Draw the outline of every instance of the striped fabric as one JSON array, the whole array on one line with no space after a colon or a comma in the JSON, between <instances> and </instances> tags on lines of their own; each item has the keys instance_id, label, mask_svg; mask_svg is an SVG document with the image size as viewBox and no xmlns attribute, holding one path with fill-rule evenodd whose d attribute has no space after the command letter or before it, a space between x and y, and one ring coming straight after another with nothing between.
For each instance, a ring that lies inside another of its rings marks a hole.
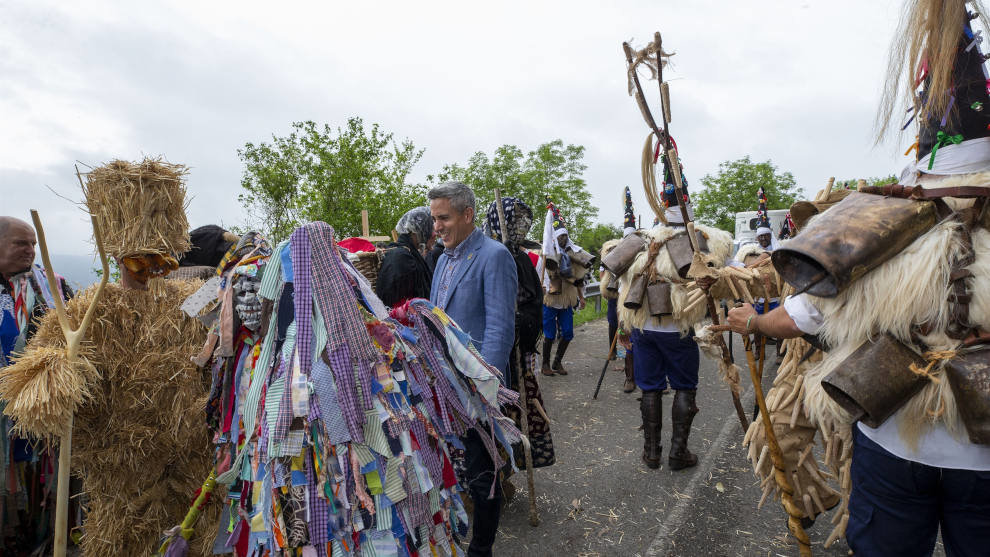
<instances>
[{"instance_id":1,"label":"striped fabric","mask_svg":"<svg viewBox=\"0 0 990 557\"><path fill-rule=\"evenodd\" d=\"M293 417L307 417L309 413L309 395L308 382L312 365L311 357L313 340L312 309L312 294L310 270L310 244L306 227L296 228L290 238L290 245L294 275L293 279L294 293L293 301L294 309L294 323L296 327L296 355L293 360L291 380L291 393L292 413Z\"/></svg>"},{"instance_id":2,"label":"striped fabric","mask_svg":"<svg viewBox=\"0 0 990 557\"><path fill-rule=\"evenodd\" d=\"M330 349L335 350L345 343L353 352L353 356L359 360L375 361L379 356L372 344L363 318L353 296L353 285L341 262L332 227L325 223L317 222L305 225L308 232L312 249L313 286L315 290L315 297L327 326L328 330L338 333L331 339Z\"/></svg>"},{"instance_id":3,"label":"striped fabric","mask_svg":"<svg viewBox=\"0 0 990 557\"><path fill-rule=\"evenodd\" d=\"M336 389L330 368L321 358L314 361L312 372L312 381L324 430L333 445L348 442L351 438L346 422L338 402Z\"/></svg>"},{"instance_id":4,"label":"striped fabric","mask_svg":"<svg viewBox=\"0 0 990 557\"><path fill-rule=\"evenodd\" d=\"M309 543L315 545L324 547L329 538L326 527L329 517L327 501L320 492L320 485L314 474L313 458L311 451L307 451L305 470L307 481L309 512Z\"/></svg>"},{"instance_id":5,"label":"striped fabric","mask_svg":"<svg viewBox=\"0 0 990 557\"><path fill-rule=\"evenodd\" d=\"M386 457L392 456L386 437L382 428L382 424L377 411L373 409L365 411L364 428L365 442L368 447L379 454Z\"/></svg>"},{"instance_id":6,"label":"striped fabric","mask_svg":"<svg viewBox=\"0 0 990 557\"><path fill-rule=\"evenodd\" d=\"M359 413L358 395L354 378L354 368L351 358L351 352L348 344L341 344L335 350L327 349L327 354L337 390L337 399L353 442L364 443L363 424L363 414Z\"/></svg>"},{"instance_id":7,"label":"striped fabric","mask_svg":"<svg viewBox=\"0 0 990 557\"><path fill-rule=\"evenodd\" d=\"M402 478L400 474L401 462L401 457L394 457L387 460L385 475L385 487L384 485L385 495L392 501L397 503L405 499L407 495L403 486Z\"/></svg>"}]
</instances>

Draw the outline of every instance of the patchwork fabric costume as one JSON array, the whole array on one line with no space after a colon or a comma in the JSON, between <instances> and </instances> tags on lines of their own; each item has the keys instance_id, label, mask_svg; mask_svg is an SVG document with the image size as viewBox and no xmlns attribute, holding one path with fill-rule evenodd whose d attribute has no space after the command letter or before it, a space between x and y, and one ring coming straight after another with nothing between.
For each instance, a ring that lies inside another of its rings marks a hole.
<instances>
[{"instance_id":1,"label":"patchwork fabric costume","mask_svg":"<svg viewBox=\"0 0 990 557\"><path fill-rule=\"evenodd\" d=\"M501 386L501 374L481 358L465 333L441 311L424 299L415 299L389 313L365 278L340 253L331 226L318 221L299 228L268 255L243 240L222 272L225 292L247 277L260 275L261 320L258 329L240 326L229 297L220 299L217 339L203 350L214 373L209 422L217 445L216 470L228 493L216 549L240 555L390 555L403 556L460 554L454 545L467 531L467 522L449 452L470 429L477 432L497 466L505 464L499 449L509 456L520 433L498 408L515 402L517 395ZM224 328L232 331L233 350L224 349Z\"/></svg>"}]
</instances>

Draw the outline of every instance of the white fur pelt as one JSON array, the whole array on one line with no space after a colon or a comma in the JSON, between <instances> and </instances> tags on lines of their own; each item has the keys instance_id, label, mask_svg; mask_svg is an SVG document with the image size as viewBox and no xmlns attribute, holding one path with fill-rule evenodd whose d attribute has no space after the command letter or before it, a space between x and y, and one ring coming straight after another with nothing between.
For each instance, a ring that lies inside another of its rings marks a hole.
<instances>
[{"instance_id":1,"label":"white fur pelt","mask_svg":"<svg viewBox=\"0 0 990 557\"><path fill-rule=\"evenodd\" d=\"M813 422L823 424L838 422L849 424L853 421L822 389L820 381L835 369L864 342L887 332L909 345L911 325L928 322L934 325L932 334L921 338L930 349L937 351L955 349L960 343L942 333L950 317L949 282L952 260L965 249L960 236L962 225L953 221L939 223L896 256L865 275L834 298L814 298L814 302L826 318L820 333L833 348L819 365L807 372L805 405ZM908 445L916 447L920 436L939 420L952 435L960 439L965 438L952 393L947 381L931 382L905 405L898 433ZM968 267L974 275L970 282L973 299L970 305L970 321L983 330L990 329L990 233L978 227L971 232L976 261ZM935 375L941 374L941 366L936 366Z\"/></svg>"},{"instance_id":2,"label":"white fur pelt","mask_svg":"<svg viewBox=\"0 0 990 557\"><path fill-rule=\"evenodd\" d=\"M688 281L680 278L666 249L661 249L656 258L654 265L658 276L663 278L672 284L671 299L673 309L672 318L682 335L701 322L707 311L707 306L703 304L697 305L687 314L682 313L689 299L690 291L685 285ZM632 279L645 268L649 257L647 248L639 253L631 266L620 279L618 304L619 318L627 328L642 328L651 316L647 303L635 311L624 306ZM731 251L732 238L729 233L706 225L696 224L696 229L702 232L706 239L709 251L704 257L715 268L723 267ZM650 242L665 242L681 230L659 225L645 234Z\"/></svg>"},{"instance_id":3,"label":"white fur pelt","mask_svg":"<svg viewBox=\"0 0 990 557\"><path fill-rule=\"evenodd\" d=\"M603 298L608 299L618 298L618 295L612 293L608 289L609 284L615 279L611 273L603 268L600 271L600 292ZM602 259L617 246L621 239L612 239L603 243L600 253L600 260Z\"/></svg>"},{"instance_id":4,"label":"white fur pelt","mask_svg":"<svg viewBox=\"0 0 990 557\"><path fill-rule=\"evenodd\" d=\"M741 246L733 258L740 263L745 263L746 257L753 255L759 255L767 251L757 243L748 243Z\"/></svg>"}]
</instances>

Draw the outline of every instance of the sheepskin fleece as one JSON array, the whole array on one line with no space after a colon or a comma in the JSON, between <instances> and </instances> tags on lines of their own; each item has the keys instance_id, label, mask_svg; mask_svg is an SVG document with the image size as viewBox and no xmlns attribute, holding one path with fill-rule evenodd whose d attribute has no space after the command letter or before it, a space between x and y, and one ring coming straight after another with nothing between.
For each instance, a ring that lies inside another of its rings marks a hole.
<instances>
[{"instance_id":1,"label":"sheepskin fleece","mask_svg":"<svg viewBox=\"0 0 990 557\"><path fill-rule=\"evenodd\" d=\"M819 365L808 371L805 404L815 422L839 421L851 424L851 417L827 396L821 386L821 381L865 341L886 332L906 343L910 343L910 325L931 321L935 325L933 331L943 331L949 317L949 277L952 259L964 249L959 236L962 224L944 221L916 240L899 254L861 278L834 299L813 298L814 303L826 317L820 333L833 348ZM961 440L966 439L953 396L946 380L928 385L905 405L899 432L909 446L916 447L918 438L940 420L952 435ZM990 329L990 232L977 227L972 233L975 262L968 267L975 276L969 281L973 299L970 305L970 321L983 330ZM960 343L939 332L921 338L933 350L952 350ZM938 182L938 187L948 187L957 180ZM941 366L933 373L942 374Z\"/></svg>"},{"instance_id":2,"label":"sheepskin fleece","mask_svg":"<svg viewBox=\"0 0 990 557\"><path fill-rule=\"evenodd\" d=\"M589 273L587 268L575 262L572 262L572 268L573 278L567 279L561 278L561 291L555 294L545 293L544 298L544 305L556 308L565 308L577 306L580 298L578 289L573 283L587 278Z\"/></svg>"},{"instance_id":3,"label":"sheepskin fleece","mask_svg":"<svg viewBox=\"0 0 990 557\"><path fill-rule=\"evenodd\" d=\"M618 294L608 290L608 286L615 278L610 272L602 268L600 271L600 293L604 299L617 299ZM621 240L619 239L613 239L605 242L602 247L599 260L602 260L611 250L615 248Z\"/></svg>"},{"instance_id":4,"label":"sheepskin fleece","mask_svg":"<svg viewBox=\"0 0 990 557\"><path fill-rule=\"evenodd\" d=\"M672 319L683 336L693 327L700 324L707 311L707 306L703 304L698 305L686 315L682 311L688 302L690 291L685 285L687 281L680 278L666 249L662 249L658 254L654 263L657 275L672 283L671 298L673 309ZM650 316L647 303L637 310L628 309L624 305L632 279L645 268L648 258L648 248L639 253L631 266L620 279L619 306L619 319L629 328L642 328ZM696 229L702 232L707 241L709 253L704 255L706 262L716 268L723 267L731 252L732 238L729 233L707 225L695 224ZM647 231L646 235L651 242L665 242L682 229L659 226Z\"/></svg>"},{"instance_id":5,"label":"sheepskin fleece","mask_svg":"<svg viewBox=\"0 0 990 557\"><path fill-rule=\"evenodd\" d=\"M757 243L748 243L741 246L735 255L734 260L740 263L744 263L747 256L754 255L758 255L766 251L764 248Z\"/></svg>"}]
</instances>

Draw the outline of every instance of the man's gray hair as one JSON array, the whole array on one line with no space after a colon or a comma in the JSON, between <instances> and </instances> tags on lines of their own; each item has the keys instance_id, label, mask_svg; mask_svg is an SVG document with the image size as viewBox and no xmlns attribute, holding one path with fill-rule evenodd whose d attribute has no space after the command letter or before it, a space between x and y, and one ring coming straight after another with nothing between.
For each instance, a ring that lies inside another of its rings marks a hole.
<instances>
[{"instance_id":1,"label":"man's gray hair","mask_svg":"<svg viewBox=\"0 0 990 557\"><path fill-rule=\"evenodd\" d=\"M462 212L469 207L475 210L475 196L473 190L465 183L458 181L448 181L433 188L428 192L427 196L430 201L437 199L449 199L452 208L456 211Z\"/></svg>"}]
</instances>

